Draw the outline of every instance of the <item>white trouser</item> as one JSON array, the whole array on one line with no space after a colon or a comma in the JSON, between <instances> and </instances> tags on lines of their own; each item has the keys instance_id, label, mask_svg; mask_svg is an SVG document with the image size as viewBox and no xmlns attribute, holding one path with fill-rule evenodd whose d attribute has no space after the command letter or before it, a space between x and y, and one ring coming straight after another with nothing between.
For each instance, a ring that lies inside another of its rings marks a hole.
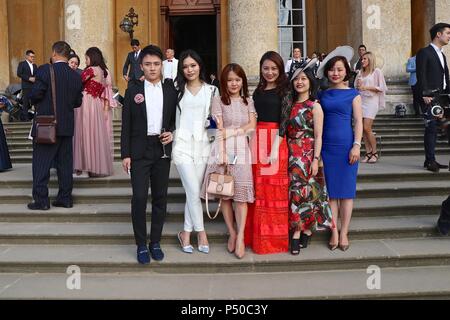
<instances>
[{"instance_id":1,"label":"white trouser","mask_svg":"<svg viewBox=\"0 0 450 320\"><path fill-rule=\"evenodd\" d=\"M209 142L196 141L192 139L189 141L178 140L172 153L173 159L176 166L186 193L186 200L184 216L184 231L191 232L194 230L197 232L204 231L203 213L203 209L200 197L200 193L203 181L207 163L207 157L204 156L209 154L210 145Z\"/></svg>"}]
</instances>

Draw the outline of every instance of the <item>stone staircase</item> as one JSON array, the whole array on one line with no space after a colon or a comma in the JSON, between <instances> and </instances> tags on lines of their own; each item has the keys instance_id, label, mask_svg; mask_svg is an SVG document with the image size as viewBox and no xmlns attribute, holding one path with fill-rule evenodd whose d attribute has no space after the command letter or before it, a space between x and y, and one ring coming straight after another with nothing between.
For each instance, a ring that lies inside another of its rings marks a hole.
<instances>
[{"instance_id":1,"label":"stone staircase","mask_svg":"<svg viewBox=\"0 0 450 320\"><path fill-rule=\"evenodd\" d=\"M245 258L240 261L226 251L226 228L222 218L212 221L204 217L212 252L207 255L197 252L191 255L181 253L175 234L182 229L185 195L175 167L170 171L168 214L163 234L162 245L167 257L161 262L153 262L148 266L138 265L135 259L135 249L130 214L131 187L128 175L122 172L119 161L115 163L113 177L92 179L76 179L74 183L74 209L52 208L48 211L37 212L26 210L26 203L31 201L31 144L26 139L30 124L6 124L12 131L8 138L15 169L0 174L0 298L7 299L60 299L298 299L450 298L450 238L438 236L435 226L441 203L450 193L450 171L433 174L423 169L422 120L410 117L401 119L381 115L376 122L376 133L382 140L382 155L378 165L361 164L358 178L357 197L350 232L351 247L346 253L339 250L332 252L327 249L328 233L320 232L314 235L310 247L295 257L289 254L255 255L248 249ZM81 270L81 290L66 289L67 267L77 265ZM367 289L367 268L374 265L381 268L381 289ZM440 142L438 161L445 164L449 159L448 146ZM56 195L56 175L52 170L50 196ZM116 148L118 153L120 123L115 121Z\"/></svg>"}]
</instances>

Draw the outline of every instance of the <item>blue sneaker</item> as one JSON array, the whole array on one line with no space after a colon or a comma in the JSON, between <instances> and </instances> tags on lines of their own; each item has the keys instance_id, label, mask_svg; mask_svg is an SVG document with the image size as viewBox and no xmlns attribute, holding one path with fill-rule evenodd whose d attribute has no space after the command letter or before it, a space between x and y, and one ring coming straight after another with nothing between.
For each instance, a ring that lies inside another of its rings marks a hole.
<instances>
[{"instance_id":1,"label":"blue sneaker","mask_svg":"<svg viewBox=\"0 0 450 320\"><path fill-rule=\"evenodd\" d=\"M151 256L154 260L159 261L160 261L164 259L164 254L160 246L160 243L158 242L154 242L156 243L150 243L149 248L150 246L150 250Z\"/></svg>"},{"instance_id":2,"label":"blue sneaker","mask_svg":"<svg viewBox=\"0 0 450 320\"><path fill-rule=\"evenodd\" d=\"M137 259L140 264L149 264L150 262L150 257L148 248L144 245L145 246L138 246L137 251Z\"/></svg>"}]
</instances>

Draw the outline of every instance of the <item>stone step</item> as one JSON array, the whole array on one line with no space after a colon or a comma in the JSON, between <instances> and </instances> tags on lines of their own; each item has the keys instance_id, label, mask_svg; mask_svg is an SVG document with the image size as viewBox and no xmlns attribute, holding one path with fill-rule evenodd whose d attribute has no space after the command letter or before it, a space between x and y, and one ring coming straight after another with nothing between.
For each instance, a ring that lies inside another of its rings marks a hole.
<instances>
[{"instance_id":1,"label":"stone step","mask_svg":"<svg viewBox=\"0 0 450 320\"><path fill-rule=\"evenodd\" d=\"M68 290L66 286L67 276L62 267L54 273L39 274L25 273L0 274L0 299L58 300L62 299L129 300L201 300L219 299L226 300L300 299L304 300L371 299L450 299L450 266L427 266L421 267L381 268L381 285L379 290L369 290L367 286L368 277L367 268L347 270L281 272L271 272L269 278L266 273L252 272L241 272L232 274L211 272L184 274L167 274L143 272L144 266L138 271L127 273L81 274L81 290ZM165 316L170 319L181 318L183 308L179 307L165 310ZM220 303L207 305L215 308L211 318L220 318L220 314L225 314L225 309ZM269 304L264 313L271 318L274 313ZM200 307L196 303L186 301L184 307ZM268 304L262 301L257 304L264 306ZM298 290L306 286L308 290Z\"/></svg>"},{"instance_id":2,"label":"stone step","mask_svg":"<svg viewBox=\"0 0 450 320\"><path fill-rule=\"evenodd\" d=\"M130 217L131 203L121 203L113 204L96 202L95 204L77 204L71 209L53 207L47 211L34 211L28 210L25 203L17 204L3 204L0 214L0 222L12 222L19 223L23 222L44 223L50 222L61 223L86 223L117 222L130 222ZM426 215L430 215L436 217L439 215L441 206L446 197L440 196L426 196L420 197L380 198L360 199L356 199L354 204L353 217L384 217ZM184 216L185 202L168 203L166 221L171 222L184 222ZM217 207L216 201L209 204L210 211L215 211ZM151 204L149 201L147 219L151 222ZM203 202L204 216L204 221L210 221L206 213L205 205ZM212 221L222 223L223 219L220 213L216 220Z\"/></svg>"},{"instance_id":3,"label":"stone step","mask_svg":"<svg viewBox=\"0 0 450 320\"><path fill-rule=\"evenodd\" d=\"M165 253L165 259L160 262L153 261L147 266L139 265L136 260L136 248L135 244L123 245L105 245L101 244L89 245L9 245L5 244L0 246L0 274L11 273L61 273L67 277L66 270L68 266L75 265L80 266L82 274L101 273L113 273L134 272L145 275L167 274L168 277L177 274L201 274L210 273L231 275L237 273L253 274L263 272L267 280L273 272L281 272L286 273L312 271L338 271L361 269L366 269L373 264L381 268L402 267L448 266L450 259L450 238L434 238L378 240L353 240L348 251L330 251L325 243L312 244L306 249L302 249L299 256L294 256L288 253L283 253L267 255L256 255L248 247L244 259L237 259L234 255L227 252L225 243L211 245L211 250L209 254L200 253L196 251L192 254L183 253L178 245L162 243L162 248ZM441 278L447 281L450 277Z\"/></svg>"},{"instance_id":4,"label":"stone step","mask_svg":"<svg viewBox=\"0 0 450 320\"><path fill-rule=\"evenodd\" d=\"M2 244L50 244L54 245L69 244L79 245L92 244L130 244L134 243L133 231L131 221L126 222L72 223L55 223L51 222L45 223L0 223L0 240ZM350 238L355 240L380 239L413 238L435 237L439 235L436 229L437 216L417 215L415 216L378 217L353 217L350 227ZM210 244L223 243L227 242L227 232L225 223L218 223L206 221L205 228ZM183 229L183 221L175 222L165 222L162 243L178 244L177 233ZM329 231L318 231L312 239L313 243L327 243L329 236Z\"/></svg>"},{"instance_id":5,"label":"stone step","mask_svg":"<svg viewBox=\"0 0 450 320\"><path fill-rule=\"evenodd\" d=\"M357 198L377 198L384 197L388 198L397 197L425 196L438 195L445 196L450 194L450 183L443 181L418 181L413 184L409 181L379 182L362 182L357 184ZM130 201L132 194L131 188L116 187L114 188L79 188L73 190L74 203L93 203L97 202L108 203L127 203ZM32 199L31 192L31 188L15 188L11 189L0 189L0 203L26 203ZM183 187L169 187L168 194L168 202L185 202L185 192ZM50 198L56 197L57 189L50 189ZM149 195L151 194L149 189Z\"/></svg>"},{"instance_id":6,"label":"stone step","mask_svg":"<svg viewBox=\"0 0 450 320\"><path fill-rule=\"evenodd\" d=\"M382 149L382 156L412 156L423 155L424 153L423 147L410 147L408 148L399 149L385 148ZM11 154L11 159L13 164L22 163L32 163L32 158L31 151L30 149L29 154L21 154L19 155ZM450 154L450 149L448 145L444 147L436 147L435 152L438 155L446 155ZM121 159L120 153L114 153L114 161L120 161ZM364 152L364 147L361 151Z\"/></svg>"},{"instance_id":7,"label":"stone step","mask_svg":"<svg viewBox=\"0 0 450 320\"><path fill-rule=\"evenodd\" d=\"M385 135L379 135L378 138L379 140L381 136L382 143L394 141L397 142L414 142L423 144L424 136L423 134L403 135L391 135L387 134ZM32 141L27 139L17 138L9 139L8 148L11 150L15 149L32 148ZM116 147L120 147L121 140L118 138L114 140L114 144ZM438 137L438 142L443 142L448 143L448 139L442 137Z\"/></svg>"},{"instance_id":8,"label":"stone step","mask_svg":"<svg viewBox=\"0 0 450 320\"><path fill-rule=\"evenodd\" d=\"M423 137L418 139L412 140L409 136L402 140L394 139L388 140L384 139L384 136L380 135L377 140L379 145L381 143L381 147L389 149L395 148L399 148L404 149L416 147L423 147L424 142ZM8 144L10 155L16 155L27 154L32 152L33 147L31 142L23 142L21 143L16 143ZM436 146L444 147L448 146L450 150L448 140L441 139L437 141ZM115 141L114 145L114 149L115 153L119 153L121 149L120 145L120 141Z\"/></svg>"}]
</instances>

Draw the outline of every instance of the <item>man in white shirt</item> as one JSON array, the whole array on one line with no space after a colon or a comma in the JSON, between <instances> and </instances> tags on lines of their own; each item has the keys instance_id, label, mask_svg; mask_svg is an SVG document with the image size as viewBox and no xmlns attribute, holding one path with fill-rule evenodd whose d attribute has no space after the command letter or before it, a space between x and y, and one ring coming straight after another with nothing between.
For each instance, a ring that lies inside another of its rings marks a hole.
<instances>
[{"instance_id":1,"label":"man in white shirt","mask_svg":"<svg viewBox=\"0 0 450 320\"><path fill-rule=\"evenodd\" d=\"M165 54L167 59L163 61L163 68L164 80L167 79L171 79L175 81L177 74L178 70L178 60L174 57L175 53L174 50L169 48L170 49L167 49Z\"/></svg>"},{"instance_id":2,"label":"man in white shirt","mask_svg":"<svg viewBox=\"0 0 450 320\"><path fill-rule=\"evenodd\" d=\"M171 151L173 138L172 133L175 129L175 114L177 102L177 92L172 81L161 81L163 56L161 49L156 46L150 45L142 49L140 66L144 73L145 80L127 89L125 96L122 115L121 150L122 163L124 171L131 175L131 181L133 193L131 207L133 229L137 247L137 259L140 264L150 264L150 255L155 260L159 261L165 258L160 246L160 242L166 213ZM150 244L148 249L146 242L147 236L146 211L150 184L152 199Z\"/></svg>"},{"instance_id":3,"label":"man in white shirt","mask_svg":"<svg viewBox=\"0 0 450 320\"><path fill-rule=\"evenodd\" d=\"M302 52L300 48L299 47L295 47L293 50L293 52L292 59L291 59L286 62L285 69L285 73L289 75L289 76L293 74L294 69L298 69L294 66L297 64L302 64L307 60L302 58Z\"/></svg>"}]
</instances>

